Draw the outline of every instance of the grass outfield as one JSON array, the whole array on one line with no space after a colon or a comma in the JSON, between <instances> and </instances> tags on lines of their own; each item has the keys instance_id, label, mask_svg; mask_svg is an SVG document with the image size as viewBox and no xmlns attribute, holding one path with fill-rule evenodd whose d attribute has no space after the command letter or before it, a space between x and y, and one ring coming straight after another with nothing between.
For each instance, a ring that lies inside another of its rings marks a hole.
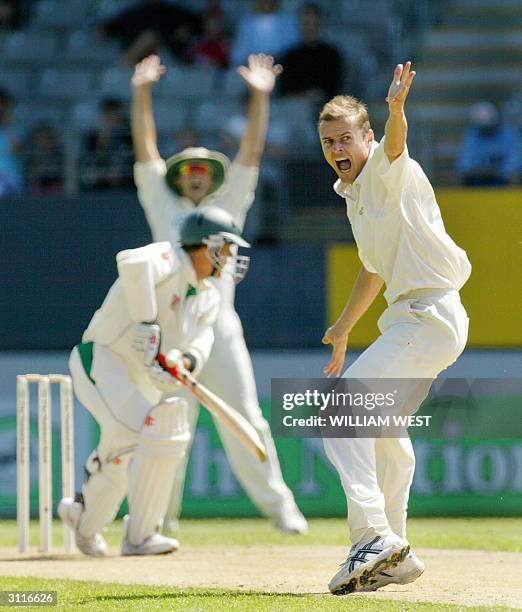
<instances>
[{"instance_id":1,"label":"grass outfield","mask_svg":"<svg viewBox=\"0 0 522 612\"><path fill-rule=\"evenodd\" d=\"M118 584L72 580L25 577L0 577L0 590L33 591L53 590L58 592L58 609L81 610L140 610L227 611L311 611L316 612L344 610L362 612L435 611L439 612L508 610L500 606L467 606L452 604L405 601L354 595L347 598L337 598L325 593L312 594L274 593L203 588L201 589ZM346 542L346 522L341 519L311 519L309 535L299 537L280 534L267 521L258 519L184 520L178 536L184 549L202 546L221 546L254 547L258 544L278 546L306 546L315 545L338 546ZM473 518L469 519L409 519L409 538L413 547L460 549L518 552L522 552L522 518ZM15 547L17 542L16 521L0 521L0 541L3 547ZM104 534L110 545L119 547L121 541L121 522L115 522ZM38 522L31 522L31 545L38 542ZM62 530L59 522L55 522L55 545L61 545Z\"/></svg>"},{"instance_id":2,"label":"grass outfield","mask_svg":"<svg viewBox=\"0 0 522 612\"><path fill-rule=\"evenodd\" d=\"M261 612L268 611L337 612L341 610L364 612L382 611L391 612L416 611L438 612L477 611L490 612L493 607L476 607L423 602L417 603L386 600L371 600L357 596L342 599L328 595L271 594L250 592L235 592L220 590L179 589L166 587L133 586L66 580L52 580L28 578L0 578L0 590L31 591L57 591L58 604L55 609L89 610L96 611L121 610L138 611L169 610L227 612L236 610ZM509 609L496 606L495 610Z\"/></svg>"},{"instance_id":3,"label":"grass outfield","mask_svg":"<svg viewBox=\"0 0 522 612\"><path fill-rule=\"evenodd\" d=\"M347 528L345 519L311 519L309 534L297 537L281 534L268 521L261 519L184 519L181 523L181 528L176 536L184 547L204 545L225 545L254 546L259 543L266 545L342 545L347 542ZM522 518L410 518L408 522L408 538L413 548L422 547L445 549L464 549L515 552L522 552ZM0 541L2 546L17 546L16 520L0 520ZM121 544L122 531L121 522L116 521L103 534L110 545L117 546ZM61 546L62 538L61 522L54 521L54 543ZM38 540L38 522L31 521L31 542L35 544Z\"/></svg>"}]
</instances>

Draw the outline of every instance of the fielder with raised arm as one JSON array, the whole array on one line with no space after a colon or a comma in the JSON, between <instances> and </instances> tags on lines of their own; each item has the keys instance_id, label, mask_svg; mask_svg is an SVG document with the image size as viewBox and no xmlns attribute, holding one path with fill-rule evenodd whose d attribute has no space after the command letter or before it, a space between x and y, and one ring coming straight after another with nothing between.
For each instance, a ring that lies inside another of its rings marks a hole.
<instances>
[{"instance_id":1,"label":"fielder with raised arm","mask_svg":"<svg viewBox=\"0 0 522 612\"><path fill-rule=\"evenodd\" d=\"M362 266L348 302L336 323L326 331L322 342L333 346L332 356L324 371L329 376L339 376L343 367L350 332L384 286L388 307L377 322L382 335L342 374L346 378L415 378L432 379L456 360L463 350L467 340L468 320L458 292L470 276L471 266L464 251L456 245L446 232L432 187L419 164L409 157L407 146L407 127L404 105L415 75L408 61L405 66L397 65L387 98L389 113L382 142L375 142L365 105L351 96L336 96L324 106L319 116L318 129L324 156L339 178L333 188L345 201ZM338 595L356 591L373 590L390 583L407 583L416 579L424 570L423 564L410 550L406 540L406 520L409 491L413 477L415 460L411 440L406 438L361 439L332 438L324 440L326 452L338 471L347 498L349 533L353 545L345 562L329 584L331 592Z\"/></svg>"},{"instance_id":2,"label":"fielder with raised arm","mask_svg":"<svg viewBox=\"0 0 522 612\"><path fill-rule=\"evenodd\" d=\"M238 153L231 164L223 154L203 148L188 148L166 160L162 159L157 147L157 138L152 108L151 86L161 78L165 70L157 56L150 56L137 65L132 80L132 133L136 158L134 174L140 202L144 209L154 240L175 243L179 235L179 224L191 210L211 203L230 212L239 227L243 228L247 213L254 199L260 160L264 148L269 114L269 98L282 67L273 64L273 57L260 54L249 56L248 67L242 66L237 70L250 89L247 122ZM269 427L260 410L251 360L244 339L241 323L234 307L234 284L230 277L223 277L216 283L222 298L219 314L214 328L215 342L209 359L201 375L201 382L241 413L257 430L267 450L267 462L260 463L217 421L216 425L232 468L240 483L260 510L283 532L304 533L307 529L307 523L295 503L292 493L283 480L275 447ZM175 528L181 505L183 478L176 478L166 528ZM195 428L197 417L197 404L192 402L190 414L191 429Z\"/></svg>"},{"instance_id":3,"label":"fielder with raised arm","mask_svg":"<svg viewBox=\"0 0 522 612\"><path fill-rule=\"evenodd\" d=\"M190 436L187 404L177 379L158 363L164 354L166 362L191 371L196 377L206 362L213 343L213 325L217 316L220 298L218 291L207 279L211 276L219 277L226 266L236 263L230 253L231 245L249 246L241 237L239 228L227 212L217 207L208 207L187 216L180 228L180 245L174 249L169 242L156 243L137 249L122 251L117 256L118 277L84 334L81 343L73 349L69 363L76 396L100 424L100 441L85 464L86 479L80 496L61 499L58 510L62 520L74 528L78 548L86 555L105 556L108 547L100 531L114 518L124 498L128 495L129 515L124 522L123 555L149 555L169 553L179 548L178 541L159 534L167 508L174 477L189 444Z\"/></svg>"}]
</instances>

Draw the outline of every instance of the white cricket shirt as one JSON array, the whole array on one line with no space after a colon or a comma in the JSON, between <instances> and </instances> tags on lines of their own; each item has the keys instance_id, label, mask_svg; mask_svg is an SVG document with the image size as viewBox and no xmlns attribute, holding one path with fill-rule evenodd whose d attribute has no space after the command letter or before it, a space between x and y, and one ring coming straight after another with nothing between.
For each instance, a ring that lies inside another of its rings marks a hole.
<instances>
[{"instance_id":1,"label":"white cricket shirt","mask_svg":"<svg viewBox=\"0 0 522 612\"><path fill-rule=\"evenodd\" d=\"M384 296L389 305L411 291L421 289L437 289L460 290L471 274L471 265L464 250L457 246L446 232L433 189L419 164L410 158L406 146L400 157L390 163L384 151L384 137L380 143L373 143L369 158L353 185L343 184L339 178L334 185L335 191L346 200L347 212L362 264L369 272L379 274L386 284Z\"/></svg>"},{"instance_id":2,"label":"white cricket shirt","mask_svg":"<svg viewBox=\"0 0 522 612\"><path fill-rule=\"evenodd\" d=\"M162 158L148 162L135 162L134 167L134 178L138 191L138 197L146 215L155 242L167 241L173 244L179 241L179 226L187 215L195 209L195 205L190 200L175 193L168 185L165 179L166 173L166 163ZM228 211L233 217L238 226L243 230L246 215L253 202L258 179L258 168L232 163L227 172L224 185L216 192L203 199L199 206L212 205L218 206Z\"/></svg>"},{"instance_id":3,"label":"white cricket shirt","mask_svg":"<svg viewBox=\"0 0 522 612\"><path fill-rule=\"evenodd\" d=\"M166 163L162 158L148 162L135 162L134 167L134 178L138 191L138 198L143 208L155 242L169 241L173 246L179 242L179 227L187 215L196 208L192 201L175 193L168 185L165 179L166 173ZM239 227L243 229L248 211L254 200L259 171L257 167L244 166L233 162L227 171L224 185L216 192L203 199L199 206L214 205L227 210L232 216ZM211 279L220 292L223 305L233 305L235 293L234 281L230 275L224 275L218 279Z\"/></svg>"},{"instance_id":4,"label":"white cricket shirt","mask_svg":"<svg viewBox=\"0 0 522 612\"><path fill-rule=\"evenodd\" d=\"M219 308L220 298L216 288L206 279L198 280L190 258L181 248L173 249L169 243L163 242L121 252L116 257L126 256L119 263L119 272L123 266L131 266L137 261L150 261L153 272L154 297L157 307L157 320L161 328L161 351L165 353L174 348L190 352L196 357L198 374L209 357L214 338L212 327L215 323ZM142 359L132 347L136 322L133 318L129 304L132 297L128 295L119 277L113 284L99 309L95 313L82 337L83 342L94 342L108 348L121 358L131 379L142 389L147 389L148 397L152 397L155 390Z\"/></svg>"}]
</instances>

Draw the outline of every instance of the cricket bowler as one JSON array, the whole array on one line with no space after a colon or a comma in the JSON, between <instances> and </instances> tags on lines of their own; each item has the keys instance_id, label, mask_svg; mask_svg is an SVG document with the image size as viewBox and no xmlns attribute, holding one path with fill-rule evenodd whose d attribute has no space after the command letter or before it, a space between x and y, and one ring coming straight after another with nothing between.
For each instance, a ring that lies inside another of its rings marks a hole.
<instances>
[{"instance_id":1,"label":"cricket bowler","mask_svg":"<svg viewBox=\"0 0 522 612\"><path fill-rule=\"evenodd\" d=\"M384 295L388 306L377 323L381 334L342 375L346 378L412 378L433 379L456 360L466 346L468 319L458 293L469 277L472 268L465 253L446 233L432 187L419 164L409 157L407 145L407 125L404 106L415 75L409 62L397 65L387 98L389 112L383 140L376 143L365 105L351 96L337 96L325 104L319 116L318 129L324 157L339 177L333 189L344 198L362 266L348 301L337 322L324 333L323 344L332 344L332 356L325 369L326 376L340 376L351 331L385 285ZM349 533L352 544L348 557L329 584L330 592L339 595L359 591L375 590L389 583L405 584L413 581L423 573L424 565L411 551L406 539L407 504L415 465L414 453L409 437L399 438L324 438L325 452L338 471L347 500Z\"/></svg>"},{"instance_id":2,"label":"cricket bowler","mask_svg":"<svg viewBox=\"0 0 522 612\"><path fill-rule=\"evenodd\" d=\"M101 306L94 315L80 343L72 351L69 364L76 396L101 426L99 444L87 460L85 467L86 480L79 496L61 499L58 509L60 517L75 530L76 545L84 554L97 557L106 555L107 545L100 532L114 519L124 497L128 497L129 515L124 521L123 555L153 555L174 552L179 546L178 540L160 534L176 472L186 452L191 436L188 417L188 407L178 380L159 364L159 354L166 355L167 363L176 363L198 376L210 354L213 341L213 326L218 314L220 295L208 278L228 273L226 267L235 266L231 245L248 248L230 214L220 208L210 206L187 215L179 230L180 242L176 248L168 242L154 243L141 248L122 251L116 256L118 277Z\"/></svg>"},{"instance_id":3,"label":"cricket bowler","mask_svg":"<svg viewBox=\"0 0 522 612\"><path fill-rule=\"evenodd\" d=\"M178 240L180 223L192 210L211 204L228 210L241 230L253 200L258 179L259 165L265 142L269 110L269 99L282 66L274 65L272 56L260 54L249 56L248 66L242 66L237 70L250 89L247 121L238 152L232 163L222 153L199 147L190 147L164 161L160 156L153 114L151 87L166 72L157 55L150 56L137 64L132 80L132 133L136 159L134 174L139 200L145 212L154 240L174 243ZM214 281L221 295L221 304L214 330L215 339L212 351L200 378L202 383L235 408L254 426L267 450L267 461L260 464L220 422L214 421L231 466L242 486L257 506L283 532L300 534L307 531L307 522L297 507L292 493L284 482L270 429L259 406L252 364L244 338L241 322L234 307L234 281L228 276ZM183 468L175 479L165 530L175 530L180 511L183 487ZM196 402L191 401L189 416L191 431L195 428L198 414Z\"/></svg>"}]
</instances>

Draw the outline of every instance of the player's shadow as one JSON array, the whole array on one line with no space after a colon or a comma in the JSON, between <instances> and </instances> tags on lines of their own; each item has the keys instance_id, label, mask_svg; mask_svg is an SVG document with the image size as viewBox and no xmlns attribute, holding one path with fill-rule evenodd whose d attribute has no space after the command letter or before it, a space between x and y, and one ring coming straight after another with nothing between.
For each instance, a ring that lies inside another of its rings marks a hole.
<instances>
[{"instance_id":1,"label":"player's shadow","mask_svg":"<svg viewBox=\"0 0 522 612\"><path fill-rule=\"evenodd\" d=\"M303 593L277 592L277 593L262 591L231 591L227 590L205 591L200 591L195 588L181 590L179 593L174 592L170 592L155 594L141 594L102 595L79 599L78 604L87 604L94 601L108 601L112 600L119 601L128 601L189 598L193 596L199 598L204 598L209 599L226 597L236 599L253 596L270 598L279 597L284 597L301 598L306 596L323 595L327 592L311 593Z\"/></svg>"}]
</instances>

